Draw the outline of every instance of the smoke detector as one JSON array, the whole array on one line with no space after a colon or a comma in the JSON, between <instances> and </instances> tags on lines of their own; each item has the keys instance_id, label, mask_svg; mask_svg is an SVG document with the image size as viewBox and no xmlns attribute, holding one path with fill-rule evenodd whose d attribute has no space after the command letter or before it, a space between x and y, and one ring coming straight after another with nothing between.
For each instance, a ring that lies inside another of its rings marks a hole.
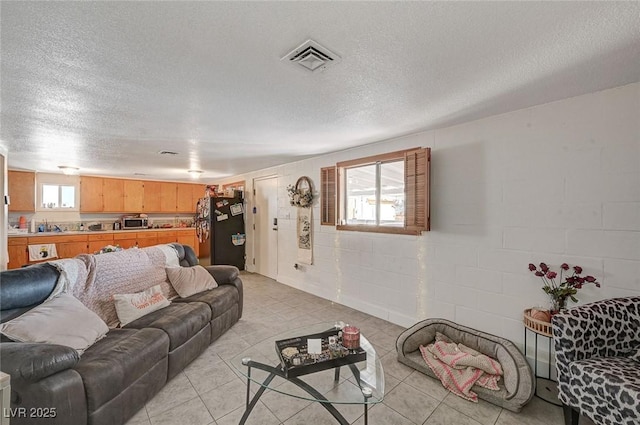
<instances>
[{"instance_id":1,"label":"smoke detector","mask_svg":"<svg viewBox=\"0 0 640 425\"><path fill-rule=\"evenodd\" d=\"M285 60L298 65L309 71L314 72L319 70L322 71L332 64L338 63L341 59L338 55L314 41L309 39L286 55L281 60L285 61Z\"/></svg>"}]
</instances>

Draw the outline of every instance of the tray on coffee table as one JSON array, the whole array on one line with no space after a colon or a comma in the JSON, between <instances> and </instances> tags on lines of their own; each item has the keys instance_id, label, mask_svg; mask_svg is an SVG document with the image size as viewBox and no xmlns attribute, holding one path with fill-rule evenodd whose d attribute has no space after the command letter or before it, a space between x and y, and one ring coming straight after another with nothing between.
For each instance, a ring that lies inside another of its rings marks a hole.
<instances>
[{"instance_id":1,"label":"tray on coffee table","mask_svg":"<svg viewBox=\"0 0 640 425\"><path fill-rule=\"evenodd\" d=\"M360 347L356 349L348 349L343 346L340 336L341 329L331 329L323 332L296 337L275 341L275 347L280 359L282 370L287 378L295 377L359 362L366 360L367 356L366 351ZM308 354L308 339L320 339L322 348L321 354Z\"/></svg>"}]
</instances>

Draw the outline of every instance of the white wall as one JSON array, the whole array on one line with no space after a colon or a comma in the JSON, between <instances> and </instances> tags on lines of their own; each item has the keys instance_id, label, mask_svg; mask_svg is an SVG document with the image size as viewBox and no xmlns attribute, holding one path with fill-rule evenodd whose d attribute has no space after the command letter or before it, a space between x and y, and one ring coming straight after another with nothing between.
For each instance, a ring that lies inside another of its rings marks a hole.
<instances>
[{"instance_id":1,"label":"white wall","mask_svg":"<svg viewBox=\"0 0 640 425\"><path fill-rule=\"evenodd\" d=\"M579 293L580 303L617 296L640 294L640 84L633 84L434 131L428 131L343 152L331 154L217 182L222 183L245 179L250 190L253 177L275 174L279 176L279 216L278 281L367 312L405 326L426 317L442 317L523 343L522 311L527 307L549 304L539 281L528 272L527 263L544 261L555 266L563 262L580 265L602 282L602 288L588 287ZM321 167L341 161L416 146L432 146L431 204L432 230L418 237L337 231L332 227L319 225L319 206L314 207L314 264L295 271L295 210L287 204L286 186L305 174L318 186ZM252 234L248 229L248 260L251 264ZM248 189L248 212L252 206L251 193ZM247 228L251 228L252 218L249 213Z\"/></svg>"}]
</instances>

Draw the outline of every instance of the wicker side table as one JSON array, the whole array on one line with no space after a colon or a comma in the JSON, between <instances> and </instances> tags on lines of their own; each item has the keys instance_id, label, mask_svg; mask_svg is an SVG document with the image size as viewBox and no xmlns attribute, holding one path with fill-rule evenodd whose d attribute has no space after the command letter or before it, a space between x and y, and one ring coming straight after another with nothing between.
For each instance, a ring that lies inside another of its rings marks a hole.
<instances>
[{"instance_id":1,"label":"wicker side table","mask_svg":"<svg viewBox=\"0 0 640 425\"><path fill-rule=\"evenodd\" d=\"M527 347L528 349L527 338L528 334L532 332L535 336L534 361L534 375L536 379L536 390L535 395L544 400L552 404L560 406L562 405L558 398L557 382L551 379L552 342L553 337L552 332L552 327L551 323L542 321L535 319L531 316L531 309L526 309L523 314L524 330L524 339L525 357L527 357ZM547 340L548 347L547 370L546 376L540 376L538 372L538 340L540 337Z\"/></svg>"}]
</instances>

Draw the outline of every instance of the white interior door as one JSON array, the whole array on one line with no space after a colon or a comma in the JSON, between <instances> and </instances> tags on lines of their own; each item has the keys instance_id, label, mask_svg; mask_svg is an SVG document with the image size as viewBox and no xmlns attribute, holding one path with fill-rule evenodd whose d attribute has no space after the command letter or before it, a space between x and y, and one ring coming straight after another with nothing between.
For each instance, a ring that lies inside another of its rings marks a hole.
<instances>
[{"instance_id":1,"label":"white interior door","mask_svg":"<svg viewBox=\"0 0 640 425\"><path fill-rule=\"evenodd\" d=\"M255 244L254 249L256 273L275 279L277 278L278 251L277 234L277 177L270 178L258 179L254 180L255 198L255 203L256 213L254 214L255 232Z\"/></svg>"}]
</instances>

